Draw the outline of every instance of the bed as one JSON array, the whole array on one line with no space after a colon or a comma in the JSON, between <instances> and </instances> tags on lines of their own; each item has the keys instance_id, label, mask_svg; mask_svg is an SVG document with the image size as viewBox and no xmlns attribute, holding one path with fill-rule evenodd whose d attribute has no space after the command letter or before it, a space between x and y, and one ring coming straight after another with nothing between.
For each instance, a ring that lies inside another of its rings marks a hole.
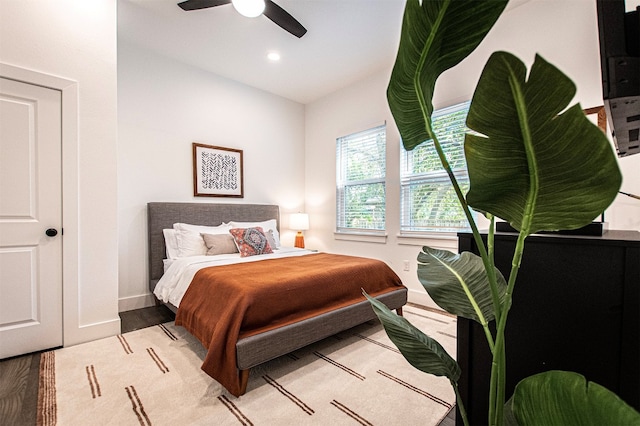
<instances>
[{"instance_id":1,"label":"bed","mask_svg":"<svg viewBox=\"0 0 640 426\"><path fill-rule=\"evenodd\" d=\"M239 396L245 393L250 369L258 365L355 326L376 318L369 302L363 299L346 304L342 303L338 307L328 306L321 312L300 320L286 322L281 326L267 328L261 332L240 334L237 340L233 340L235 347L228 351L220 350L226 356L232 356L234 351L233 382L206 370L207 358L203 364L203 369L226 388L232 395ZM258 222L274 220L278 228L280 224L279 206L274 205L154 202L148 203L149 287L152 293L165 273L166 250L163 230L172 228L175 223L214 226L233 221L244 222ZM407 289L399 282L399 278L385 266L397 280L392 288L386 289L374 297L399 313L407 300ZM179 309L170 303L167 304L177 314L176 323L183 323L186 329L197 337L209 351L208 356L214 351L205 337L197 335L202 332L197 322L184 319L193 317L182 313L188 304L183 300L184 306ZM300 257L296 262L320 262L330 260L334 261L342 259L323 259L323 256L337 256L321 253L313 253ZM196 281L194 277L193 286L186 291L195 293ZM255 269L266 262L253 262ZM201 277L205 270L201 270L195 277ZM271 259L267 262L279 262L279 259ZM206 299L202 295L198 295L199 300ZM217 268L206 268L207 272ZM232 266L225 266L218 269L230 268Z\"/></svg>"}]
</instances>

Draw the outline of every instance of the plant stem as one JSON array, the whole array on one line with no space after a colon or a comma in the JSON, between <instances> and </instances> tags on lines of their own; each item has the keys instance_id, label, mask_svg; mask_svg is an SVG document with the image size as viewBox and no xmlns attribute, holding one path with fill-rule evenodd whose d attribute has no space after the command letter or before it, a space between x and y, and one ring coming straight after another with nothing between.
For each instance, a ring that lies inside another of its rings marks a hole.
<instances>
[{"instance_id":1,"label":"plant stem","mask_svg":"<svg viewBox=\"0 0 640 426\"><path fill-rule=\"evenodd\" d=\"M506 374L505 332L508 314L512 303L512 296L524 249L524 243L528 233L521 231L518 238L512 261L512 267L509 278L503 309L503 314L497 325L495 348L493 355L493 359L490 389L490 411L493 406L495 408L489 418L492 425L501 425L503 421L504 406L505 400ZM499 370L494 372L495 369Z\"/></svg>"},{"instance_id":2,"label":"plant stem","mask_svg":"<svg viewBox=\"0 0 640 426\"><path fill-rule=\"evenodd\" d=\"M494 244L495 222L495 217L491 214L487 213L486 217L490 220L490 224L487 237L487 260L484 264L490 283L497 283L497 278L495 272L495 261L494 256L495 248ZM497 294L497 284L496 285L495 297L498 301L494 300L494 314L496 318L496 322L500 320L502 309L499 302L499 294ZM480 236L478 233L478 240L482 241ZM489 267L486 267L488 263ZM492 289L492 295L494 293Z\"/></svg>"},{"instance_id":3,"label":"plant stem","mask_svg":"<svg viewBox=\"0 0 640 426\"><path fill-rule=\"evenodd\" d=\"M504 417L504 412L506 377L505 333L507 318L512 302L512 296L524 249L525 238L529 235L535 210L539 187L535 155L527 155L527 162L529 170L530 191L527 196L527 201L524 207L523 217L518 238L512 260L512 265L501 315L497 320L497 325L495 347L493 358L490 388L490 411L493 407L493 412L489 415L490 424L495 425L502 425ZM528 117L526 106L525 97L517 81L512 75L509 79L510 87L515 101L523 142L528 152L533 152L532 137L527 117Z\"/></svg>"},{"instance_id":4,"label":"plant stem","mask_svg":"<svg viewBox=\"0 0 640 426\"><path fill-rule=\"evenodd\" d=\"M493 266L493 262L489 259L487 252L465 198L438 140L436 135L431 128L430 121L426 121L429 125L426 126L427 131L433 142L442 165L448 174L457 196L473 232L474 238L478 246L489 281L491 290L494 307L494 313L497 312L495 307L500 305L497 288L495 271ZM473 297L470 293L467 293L467 297L474 308L482 326L489 346L493 353L494 340L488 325L488 323Z\"/></svg>"},{"instance_id":5,"label":"plant stem","mask_svg":"<svg viewBox=\"0 0 640 426\"><path fill-rule=\"evenodd\" d=\"M426 131L433 143L443 168L448 175L467 220L472 230L473 236L483 262L490 286L494 310L494 314L498 320L501 311L500 306L500 300L497 287L497 280L493 263L490 259L481 236L471 212L470 208L453 172L435 133L431 127L431 122L425 114ZM493 346L492 338L490 345Z\"/></svg>"},{"instance_id":6,"label":"plant stem","mask_svg":"<svg viewBox=\"0 0 640 426\"><path fill-rule=\"evenodd\" d=\"M425 125L426 132L432 140L441 163L449 178L454 188L457 197L473 233L474 240L477 246L484 265L490 286L494 311L497 320L501 314L500 301L497 285L497 280L493 263L489 261L489 258L476 224L469 207L456 179L434 131L433 131L431 118L432 108L428 108L428 104L425 98L421 85L420 74L416 72L413 79L414 90L417 96ZM441 6L439 14L432 26L436 27L439 26L451 1L445 0ZM428 50L423 49L418 61L416 69L421 71L428 56ZM431 38L436 37L433 31L429 36L429 40L425 41L425 45L431 45Z\"/></svg>"},{"instance_id":7,"label":"plant stem","mask_svg":"<svg viewBox=\"0 0 640 426\"><path fill-rule=\"evenodd\" d=\"M451 384L455 392L456 396L456 404L462 418L464 426L469 426L469 422L467 416L467 415L459 390L457 382L453 381L450 381Z\"/></svg>"},{"instance_id":8,"label":"plant stem","mask_svg":"<svg viewBox=\"0 0 640 426\"><path fill-rule=\"evenodd\" d=\"M495 248L494 245L495 223L495 217L491 214L487 214L487 218L490 220L490 224L488 233L487 242L488 256L491 264L495 266L494 257Z\"/></svg>"},{"instance_id":9,"label":"plant stem","mask_svg":"<svg viewBox=\"0 0 640 426\"><path fill-rule=\"evenodd\" d=\"M427 103L420 88L420 81L417 73L414 77L414 88L419 100L427 134L431 138L443 168L449 177L457 197L473 233L473 237L481 257L489 283L492 299L494 315L498 323L502 323L506 316L506 309L500 302L500 295L498 290L497 281L493 257L493 232L494 224L493 217L491 217L491 228L488 240L491 256L487 251L468 204L432 127L431 116ZM501 394L504 395L505 380L504 375L505 354L504 345L504 326L502 330L503 335L499 342L503 349L497 348L493 337L483 314L477 309L486 338L494 360L492 365L490 401L494 403L489 406L490 413L494 413L497 418L502 419L503 407L496 407L498 394L495 388L498 384L503 388ZM421 69L427 56L423 50L417 69ZM468 295L470 302L474 304L472 296ZM502 372L500 379L497 378L498 372ZM457 383L454 387L457 393Z\"/></svg>"}]
</instances>

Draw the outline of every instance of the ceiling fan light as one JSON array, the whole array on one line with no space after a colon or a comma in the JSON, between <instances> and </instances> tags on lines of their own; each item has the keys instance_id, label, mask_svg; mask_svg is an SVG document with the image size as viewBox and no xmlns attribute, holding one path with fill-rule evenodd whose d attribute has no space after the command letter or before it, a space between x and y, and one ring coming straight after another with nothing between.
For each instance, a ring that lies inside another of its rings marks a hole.
<instances>
[{"instance_id":1,"label":"ceiling fan light","mask_svg":"<svg viewBox=\"0 0 640 426\"><path fill-rule=\"evenodd\" d=\"M249 17L255 17L260 16L263 12L265 8L265 0L232 0L232 4L237 11L244 16Z\"/></svg>"}]
</instances>

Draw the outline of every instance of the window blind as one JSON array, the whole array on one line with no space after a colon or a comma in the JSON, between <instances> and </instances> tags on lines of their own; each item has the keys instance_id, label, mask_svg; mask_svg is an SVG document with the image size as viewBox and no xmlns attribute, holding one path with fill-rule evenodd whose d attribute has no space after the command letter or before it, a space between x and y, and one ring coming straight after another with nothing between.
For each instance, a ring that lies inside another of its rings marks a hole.
<instances>
[{"instance_id":1,"label":"window blind","mask_svg":"<svg viewBox=\"0 0 640 426\"><path fill-rule=\"evenodd\" d=\"M400 227L401 233L453 232L468 229L468 223L449 178L442 166L432 141L429 140L410 151L403 150L401 154L401 208ZM467 102L436 111L432 115L433 127L455 177L464 194L468 191L469 182L464 151L464 134L468 129L465 124L470 102Z\"/></svg>"},{"instance_id":2,"label":"window blind","mask_svg":"<svg viewBox=\"0 0 640 426\"><path fill-rule=\"evenodd\" d=\"M386 163L386 124L377 127L350 135L338 138L336 142L337 175L336 198L336 226L338 232L379 232L385 229L386 202L385 189Z\"/></svg>"}]
</instances>

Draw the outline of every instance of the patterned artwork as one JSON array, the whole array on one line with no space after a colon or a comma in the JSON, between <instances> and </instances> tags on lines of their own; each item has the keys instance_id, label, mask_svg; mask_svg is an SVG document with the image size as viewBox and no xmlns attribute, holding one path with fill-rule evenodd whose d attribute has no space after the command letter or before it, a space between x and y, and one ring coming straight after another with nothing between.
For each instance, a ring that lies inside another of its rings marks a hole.
<instances>
[{"instance_id":1,"label":"patterned artwork","mask_svg":"<svg viewBox=\"0 0 640 426\"><path fill-rule=\"evenodd\" d=\"M202 165L201 183L203 189L216 190L237 190L240 184L238 180L238 173L239 165L236 157L222 153L206 151L202 151L200 160Z\"/></svg>"},{"instance_id":2,"label":"patterned artwork","mask_svg":"<svg viewBox=\"0 0 640 426\"><path fill-rule=\"evenodd\" d=\"M243 192L242 151L226 148L205 145L193 143L194 177L194 196L212 196L243 197Z\"/></svg>"}]
</instances>

